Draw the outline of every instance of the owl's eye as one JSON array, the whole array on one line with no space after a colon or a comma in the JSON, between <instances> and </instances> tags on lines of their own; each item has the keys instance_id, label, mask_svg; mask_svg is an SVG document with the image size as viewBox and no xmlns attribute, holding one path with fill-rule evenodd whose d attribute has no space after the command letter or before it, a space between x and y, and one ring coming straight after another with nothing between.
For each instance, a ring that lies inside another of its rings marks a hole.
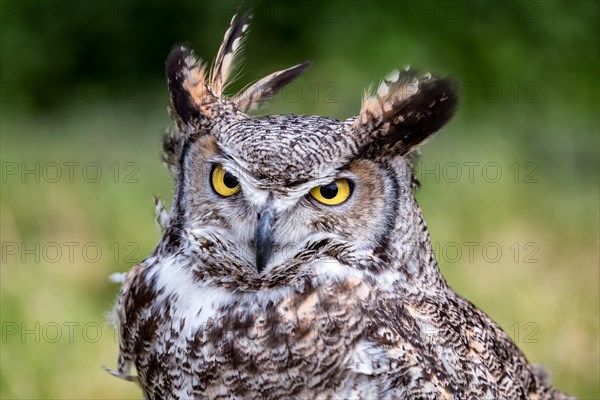
<instances>
[{"instance_id":1,"label":"owl's eye","mask_svg":"<svg viewBox=\"0 0 600 400\"><path fill-rule=\"evenodd\" d=\"M314 187L310 192L312 197L321 203L328 205L339 205L348 199L351 194L351 185L348 180L340 179L326 185Z\"/></svg>"},{"instance_id":2,"label":"owl's eye","mask_svg":"<svg viewBox=\"0 0 600 400\"><path fill-rule=\"evenodd\" d=\"M215 165L212 170L211 175L211 180L212 186L215 192L219 195L224 197L228 197L233 195L239 192L241 188L238 179L234 175L229 172L227 172L219 165Z\"/></svg>"}]
</instances>

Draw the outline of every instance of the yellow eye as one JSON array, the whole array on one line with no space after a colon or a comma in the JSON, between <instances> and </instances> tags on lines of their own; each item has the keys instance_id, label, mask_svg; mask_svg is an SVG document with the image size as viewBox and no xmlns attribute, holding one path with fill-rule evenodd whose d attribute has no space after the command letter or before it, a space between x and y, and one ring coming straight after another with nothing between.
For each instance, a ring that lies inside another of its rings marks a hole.
<instances>
[{"instance_id":1,"label":"yellow eye","mask_svg":"<svg viewBox=\"0 0 600 400\"><path fill-rule=\"evenodd\" d=\"M234 175L229 172L226 172L220 165L215 165L211 173L211 180L212 186L215 192L221 196L228 197L233 195L240 191L241 188L238 179Z\"/></svg>"},{"instance_id":2,"label":"yellow eye","mask_svg":"<svg viewBox=\"0 0 600 400\"><path fill-rule=\"evenodd\" d=\"M349 199L351 192L351 185L346 179L340 179L326 185L314 187L310 192L312 197L321 203L328 205L338 205Z\"/></svg>"}]
</instances>

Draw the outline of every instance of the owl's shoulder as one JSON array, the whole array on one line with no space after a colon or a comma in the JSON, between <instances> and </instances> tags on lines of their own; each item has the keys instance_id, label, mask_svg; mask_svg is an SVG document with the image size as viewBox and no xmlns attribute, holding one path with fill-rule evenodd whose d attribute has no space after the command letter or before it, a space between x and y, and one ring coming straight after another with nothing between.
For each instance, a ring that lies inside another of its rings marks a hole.
<instances>
[{"instance_id":1,"label":"owl's shoulder","mask_svg":"<svg viewBox=\"0 0 600 400\"><path fill-rule=\"evenodd\" d=\"M453 398L474 395L490 398L519 398L534 393L545 393L550 388L539 373L531 368L525 357L506 333L483 312L471 303L448 288L434 295L424 296L405 296L388 292L378 292L378 307L372 313L366 336L367 344L357 348L358 369L375 370L374 365L385 372L384 380L388 381L387 390L398 395L411 397L429 395L433 398Z\"/></svg>"}]
</instances>

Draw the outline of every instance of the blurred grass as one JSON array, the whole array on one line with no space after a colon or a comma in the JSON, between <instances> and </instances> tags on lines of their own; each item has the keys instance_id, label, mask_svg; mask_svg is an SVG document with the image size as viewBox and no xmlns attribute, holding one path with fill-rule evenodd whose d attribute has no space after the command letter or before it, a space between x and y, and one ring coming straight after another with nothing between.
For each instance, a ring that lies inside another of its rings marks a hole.
<instances>
[{"instance_id":1,"label":"blurred grass","mask_svg":"<svg viewBox=\"0 0 600 400\"><path fill-rule=\"evenodd\" d=\"M408 63L455 76L462 81L463 103L456 119L425 147L417 167L423 186L417 196L427 219L443 273L455 289L483 309L515 339L531 361L546 366L556 387L584 398L600 398L599 337L599 240L598 127L599 8L597 2L543 2L429 3L425 10L417 2L389 3L377 8L361 3L252 3L257 14L247 48L248 64L240 86L267 73L310 58L315 63L292 89L277 96L265 112L292 112L345 118L357 113L363 88L390 70ZM171 178L160 162L160 137L169 120L165 109L168 99L162 76L163 59L174 42L188 40L208 60L213 56L235 5L179 1L167 9L154 3L127 2L117 14L100 13L102 25L88 24L77 10L74 17L31 21L36 12L23 15L1 5L2 97L0 116L2 183L0 197L1 270L0 274L2 337L0 359L0 398L141 398L135 386L108 376L99 365L115 366L118 344L105 318L118 289L106 279L113 272L125 271L150 253L159 236L153 220L152 194L171 200ZM35 168L36 163L52 177L51 162L62 166L62 178L57 180L7 174L6 167ZM500 166L503 175L496 182L481 171L488 162ZM453 19L448 3L473 13ZM79 163L70 182L64 162ZM466 163L476 163L472 180ZM470 258L468 243L477 243ZM97 168L103 175L92 183ZM452 173L458 164L460 180ZM39 90L27 92L33 82ZM501 9L500 18L489 13Z\"/></svg>"}]
</instances>

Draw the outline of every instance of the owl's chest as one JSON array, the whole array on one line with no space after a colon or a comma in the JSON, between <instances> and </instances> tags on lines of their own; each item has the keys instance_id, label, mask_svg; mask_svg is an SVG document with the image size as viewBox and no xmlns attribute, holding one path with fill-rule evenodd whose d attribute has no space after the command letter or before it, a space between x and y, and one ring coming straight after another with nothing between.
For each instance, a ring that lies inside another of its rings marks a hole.
<instances>
[{"instance_id":1,"label":"owl's chest","mask_svg":"<svg viewBox=\"0 0 600 400\"><path fill-rule=\"evenodd\" d=\"M147 355L139 355L136 364L141 378L151 384L150 379L170 385L177 383L185 395L215 395L225 388L230 393L270 393L285 396L310 386L316 388L334 387L347 380L346 372L351 350L367 326L366 298L370 296L369 290L356 280L345 280L299 291L287 289L246 294L233 294L217 288L201 288L187 294L179 287L178 294L165 292L157 298L154 308L161 323L155 326L156 332L148 337L153 337ZM177 379L167 377L156 371L149 372L153 364L171 367L170 371L177 371Z\"/></svg>"}]
</instances>

